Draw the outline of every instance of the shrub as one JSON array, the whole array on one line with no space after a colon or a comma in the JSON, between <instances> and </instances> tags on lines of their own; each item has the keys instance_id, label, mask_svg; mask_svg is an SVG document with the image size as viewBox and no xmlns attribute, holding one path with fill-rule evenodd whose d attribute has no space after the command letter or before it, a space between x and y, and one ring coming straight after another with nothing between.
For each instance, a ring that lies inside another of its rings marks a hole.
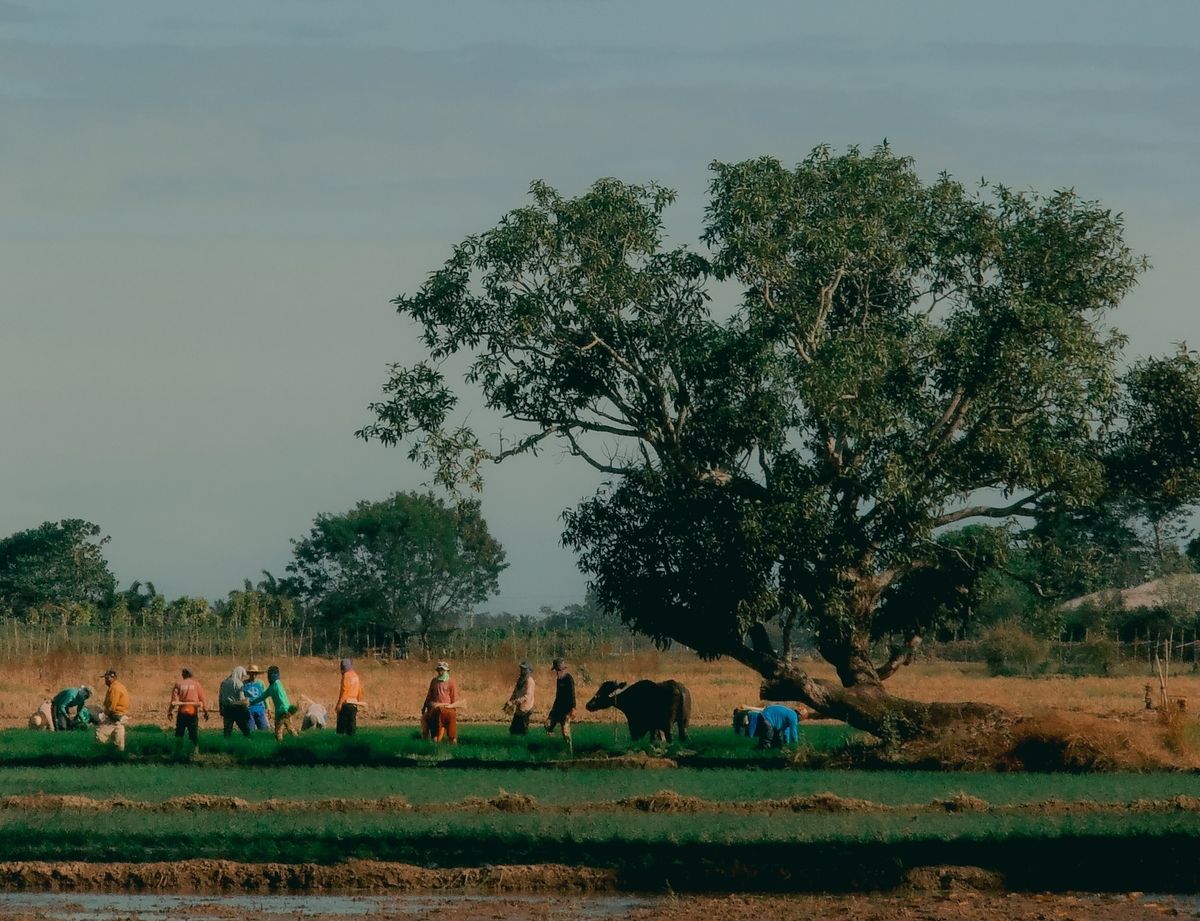
<instances>
[{"instance_id":1,"label":"shrub","mask_svg":"<svg viewBox=\"0 0 1200 921\"><path fill-rule=\"evenodd\" d=\"M1044 672L1048 664L1048 648L1046 643L1022 629L1017 623L1009 621L992 626L981 636L979 647L991 676L1005 676L1020 675L1028 677Z\"/></svg>"},{"instance_id":2,"label":"shrub","mask_svg":"<svg viewBox=\"0 0 1200 921\"><path fill-rule=\"evenodd\" d=\"M1107 676L1115 673L1118 662L1118 647L1114 641L1103 638L1096 638L1083 643L1064 646L1061 671L1066 674L1077 676L1091 675L1098 676Z\"/></svg>"}]
</instances>

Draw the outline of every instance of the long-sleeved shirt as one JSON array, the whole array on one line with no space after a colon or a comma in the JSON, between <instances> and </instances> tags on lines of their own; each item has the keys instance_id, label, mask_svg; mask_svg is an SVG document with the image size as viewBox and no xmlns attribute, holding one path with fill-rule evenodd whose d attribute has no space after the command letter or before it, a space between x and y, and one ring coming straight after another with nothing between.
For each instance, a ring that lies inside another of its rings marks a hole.
<instances>
[{"instance_id":1,"label":"long-sleeved shirt","mask_svg":"<svg viewBox=\"0 0 1200 921\"><path fill-rule=\"evenodd\" d=\"M339 712L343 705L348 703L356 705L363 702L362 683L360 678L355 670L351 669L342 673L339 696L334 710Z\"/></svg>"},{"instance_id":2,"label":"long-sleeved shirt","mask_svg":"<svg viewBox=\"0 0 1200 921\"><path fill-rule=\"evenodd\" d=\"M199 682L192 678L185 678L178 682L172 689L171 706L177 706L179 713L187 715L195 715L201 707L207 712L207 703L205 693Z\"/></svg>"},{"instance_id":3,"label":"long-sleeved shirt","mask_svg":"<svg viewBox=\"0 0 1200 921\"><path fill-rule=\"evenodd\" d=\"M78 710L86 705L87 698L82 688L64 688L52 699L52 707L55 713L60 713L65 715L68 710L73 709Z\"/></svg>"},{"instance_id":4,"label":"long-sleeved shirt","mask_svg":"<svg viewBox=\"0 0 1200 921\"><path fill-rule=\"evenodd\" d=\"M526 675L518 680L509 699L517 710L523 712L533 711L534 706L536 685L532 675Z\"/></svg>"},{"instance_id":5,"label":"long-sleeved shirt","mask_svg":"<svg viewBox=\"0 0 1200 921\"><path fill-rule=\"evenodd\" d=\"M576 695L574 678L568 671L564 671L556 677L556 695L551 710L552 714L568 714L576 709Z\"/></svg>"},{"instance_id":6,"label":"long-sleeved shirt","mask_svg":"<svg viewBox=\"0 0 1200 921\"><path fill-rule=\"evenodd\" d=\"M104 713L111 718L119 718L127 715L130 705L130 698L128 690L120 681L114 680L107 688L103 704Z\"/></svg>"},{"instance_id":7,"label":"long-sleeved shirt","mask_svg":"<svg viewBox=\"0 0 1200 921\"><path fill-rule=\"evenodd\" d=\"M250 699L248 703L252 707L268 700L272 701L275 713L277 718L291 711L291 705L285 689L280 679L276 679L260 694Z\"/></svg>"},{"instance_id":8,"label":"long-sleeved shirt","mask_svg":"<svg viewBox=\"0 0 1200 921\"><path fill-rule=\"evenodd\" d=\"M223 680L219 686L218 699L221 707L237 707L245 704L246 700L245 692L244 675L240 679L236 671Z\"/></svg>"},{"instance_id":9,"label":"long-sleeved shirt","mask_svg":"<svg viewBox=\"0 0 1200 921\"><path fill-rule=\"evenodd\" d=\"M747 716L747 735L753 738L760 735L763 731L760 723L778 732L782 743L798 742L798 717L796 711L792 708L780 705L771 705L758 712L751 711Z\"/></svg>"},{"instance_id":10,"label":"long-sleeved shirt","mask_svg":"<svg viewBox=\"0 0 1200 921\"><path fill-rule=\"evenodd\" d=\"M458 700L458 694L456 685L453 679L447 678L444 682L435 677L430 684L427 696L422 707L422 711L435 707L456 704Z\"/></svg>"}]
</instances>

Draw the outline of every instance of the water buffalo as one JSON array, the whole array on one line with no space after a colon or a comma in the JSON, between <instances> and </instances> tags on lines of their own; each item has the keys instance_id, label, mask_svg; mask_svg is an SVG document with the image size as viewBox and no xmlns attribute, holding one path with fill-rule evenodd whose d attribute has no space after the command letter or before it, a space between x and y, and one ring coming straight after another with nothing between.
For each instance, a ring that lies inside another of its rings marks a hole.
<instances>
[{"instance_id":1,"label":"water buffalo","mask_svg":"<svg viewBox=\"0 0 1200 921\"><path fill-rule=\"evenodd\" d=\"M589 713L614 707L626 715L631 738L636 741L650 732L656 739L661 733L669 744L672 740L671 724L677 725L681 742L686 740L691 711L691 692L682 684L673 680L659 682L641 680L629 685L624 682L605 681L585 706Z\"/></svg>"}]
</instances>

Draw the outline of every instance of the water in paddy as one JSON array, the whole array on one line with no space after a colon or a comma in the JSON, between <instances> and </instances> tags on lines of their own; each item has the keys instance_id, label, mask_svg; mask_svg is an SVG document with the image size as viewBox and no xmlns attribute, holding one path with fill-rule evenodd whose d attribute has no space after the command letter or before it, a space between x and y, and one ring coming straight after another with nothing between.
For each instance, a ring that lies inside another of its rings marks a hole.
<instances>
[{"instance_id":1,"label":"water in paddy","mask_svg":"<svg viewBox=\"0 0 1200 921\"><path fill-rule=\"evenodd\" d=\"M474 918L504 921L528 918L531 909L536 908L538 919L569 918L600 921L625 917L631 909L654 905L656 898L624 895L589 895L558 899L552 896L437 895L433 894L392 896L322 895L207 896L203 895L128 894L0 893L0 919L33 917L47 921L195 921L227 921L251 917L258 921L278 919L325 919L329 921L371 917L444 917L464 921ZM561 915L554 910L557 902L562 907Z\"/></svg>"}]
</instances>

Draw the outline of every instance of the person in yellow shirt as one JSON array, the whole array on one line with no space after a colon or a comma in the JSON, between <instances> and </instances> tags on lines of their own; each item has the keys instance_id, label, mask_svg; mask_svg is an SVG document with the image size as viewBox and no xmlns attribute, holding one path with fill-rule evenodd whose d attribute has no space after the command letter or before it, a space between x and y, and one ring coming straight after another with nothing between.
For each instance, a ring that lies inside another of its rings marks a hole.
<instances>
[{"instance_id":1,"label":"person in yellow shirt","mask_svg":"<svg viewBox=\"0 0 1200 921\"><path fill-rule=\"evenodd\" d=\"M341 682L339 695L335 708L337 716L336 733L342 735L355 735L357 727L357 715L359 707L364 704L361 679L355 670L351 659L344 657L341 661Z\"/></svg>"},{"instance_id":2,"label":"person in yellow shirt","mask_svg":"<svg viewBox=\"0 0 1200 921\"><path fill-rule=\"evenodd\" d=\"M111 737L119 751L125 751L125 736L130 700L129 693L123 683L117 680L117 672L109 668L102 677L107 689L102 708L104 720L96 729L96 739L101 744L106 744Z\"/></svg>"}]
</instances>

